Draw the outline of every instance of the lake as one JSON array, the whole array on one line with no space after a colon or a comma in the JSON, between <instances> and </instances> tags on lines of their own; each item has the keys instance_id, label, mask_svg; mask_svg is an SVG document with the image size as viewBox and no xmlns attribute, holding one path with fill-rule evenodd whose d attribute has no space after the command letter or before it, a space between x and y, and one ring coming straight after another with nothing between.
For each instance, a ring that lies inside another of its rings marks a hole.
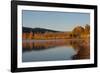
<instances>
[{"instance_id":1,"label":"lake","mask_svg":"<svg viewBox=\"0 0 100 73\"><path fill-rule=\"evenodd\" d=\"M22 62L30 62L45 61L54 61L58 60L56 61L61 60L69 60L84 59L89 59L90 57L90 51L89 42L87 42L82 39L77 40L67 39L69 40L64 39L61 39L57 40L23 40L22 43L23 48L22 51Z\"/></svg>"}]
</instances>

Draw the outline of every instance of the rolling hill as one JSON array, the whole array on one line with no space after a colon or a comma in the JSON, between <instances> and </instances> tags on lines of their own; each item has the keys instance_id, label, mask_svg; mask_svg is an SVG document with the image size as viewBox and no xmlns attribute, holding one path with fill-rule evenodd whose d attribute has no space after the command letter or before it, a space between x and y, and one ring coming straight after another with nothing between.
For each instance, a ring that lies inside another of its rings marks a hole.
<instances>
[{"instance_id":1,"label":"rolling hill","mask_svg":"<svg viewBox=\"0 0 100 73\"><path fill-rule=\"evenodd\" d=\"M39 28L32 28L26 27L22 27L22 31L28 33L32 31L33 33L38 32L42 33L49 32L61 32L59 31L51 30L51 29Z\"/></svg>"}]
</instances>

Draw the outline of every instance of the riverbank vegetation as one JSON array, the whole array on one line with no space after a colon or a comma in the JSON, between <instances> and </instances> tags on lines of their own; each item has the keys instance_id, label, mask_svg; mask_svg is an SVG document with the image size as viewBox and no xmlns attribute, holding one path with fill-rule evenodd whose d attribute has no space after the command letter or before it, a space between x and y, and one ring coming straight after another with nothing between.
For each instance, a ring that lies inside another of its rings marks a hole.
<instances>
[{"instance_id":1,"label":"riverbank vegetation","mask_svg":"<svg viewBox=\"0 0 100 73\"><path fill-rule=\"evenodd\" d=\"M22 39L25 40L48 40L61 39L86 39L90 38L90 25L86 24L84 28L83 26L78 26L72 29L74 30L70 31L62 32L58 32L46 31L46 29L43 33L41 32L42 30L41 28L41 31L35 32L34 32L31 30L26 30L30 32L23 32L22 35ZM23 28L23 30L24 30L24 29Z\"/></svg>"}]
</instances>

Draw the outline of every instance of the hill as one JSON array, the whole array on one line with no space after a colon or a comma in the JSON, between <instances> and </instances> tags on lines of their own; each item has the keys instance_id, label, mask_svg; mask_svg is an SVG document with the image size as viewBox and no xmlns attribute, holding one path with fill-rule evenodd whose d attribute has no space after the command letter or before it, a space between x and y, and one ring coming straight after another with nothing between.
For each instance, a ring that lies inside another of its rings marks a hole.
<instances>
[{"instance_id":1,"label":"hill","mask_svg":"<svg viewBox=\"0 0 100 73\"><path fill-rule=\"evenodd\" d=\"M59 31L51 30L51 29L39 28L32 28L26 27L22 27L22 31L28 33L32 31L34 33L38 32L42 33L49 32L61 32Z\"/></svg>"}]
</instances>

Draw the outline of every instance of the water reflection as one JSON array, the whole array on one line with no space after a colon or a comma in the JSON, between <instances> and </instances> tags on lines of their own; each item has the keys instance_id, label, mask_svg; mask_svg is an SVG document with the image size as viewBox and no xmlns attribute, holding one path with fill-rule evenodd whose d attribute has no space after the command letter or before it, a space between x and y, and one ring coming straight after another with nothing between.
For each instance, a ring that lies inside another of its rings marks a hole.
<instances>
[{"instance_id":1,"label":"water reflection","mask_svg":"<svg viewBox=\"0 0 100 73\"><path fill-rule=\"evenodd\" d=\"M70 40L37 40L39 41L35 40L23 40L23 53L24 51L37 50L42 50L56 47L61 46L71 46L71 43L72 45L74 41ZM27 50L27 48L28 48L28 49Z\"/></svg>"},{"instance_id":2,"label":"water reflection","mask_svg":"<svg viewBox=\"0 0 100 73\"><path fill-rule=\"evenodd\" d=\"M64 46L66 50L68 47L68 46L72 47L72 48L75 52L74 56L73 54L71 58L72 59L74 60L79 59L89 59L90 57L90 49L89 40L82 39L78 39L72 40L73 39L64 40L66 39L63 39L59 40L23 40L22 44L23 48L23 55L25 52L32 51L41 51L50 49L54 50L54 48L58 47L63 47ZM64 50L62 48L60 49ZM67 50L66 54L68 52Z\"/></svg>"},{"instance_id":3,"label":"water reflection","mask_svg":"<svg viewBox=\"0 0 100 73\"><path fill-rule=\"evenodd\" d=\"M90 41L88 40L84 40L80 41L71 45L74 47L72 48L77 49L77 54L73 56L73 59L89 59L90 57Z\"/></svg>"}]
</instances>

